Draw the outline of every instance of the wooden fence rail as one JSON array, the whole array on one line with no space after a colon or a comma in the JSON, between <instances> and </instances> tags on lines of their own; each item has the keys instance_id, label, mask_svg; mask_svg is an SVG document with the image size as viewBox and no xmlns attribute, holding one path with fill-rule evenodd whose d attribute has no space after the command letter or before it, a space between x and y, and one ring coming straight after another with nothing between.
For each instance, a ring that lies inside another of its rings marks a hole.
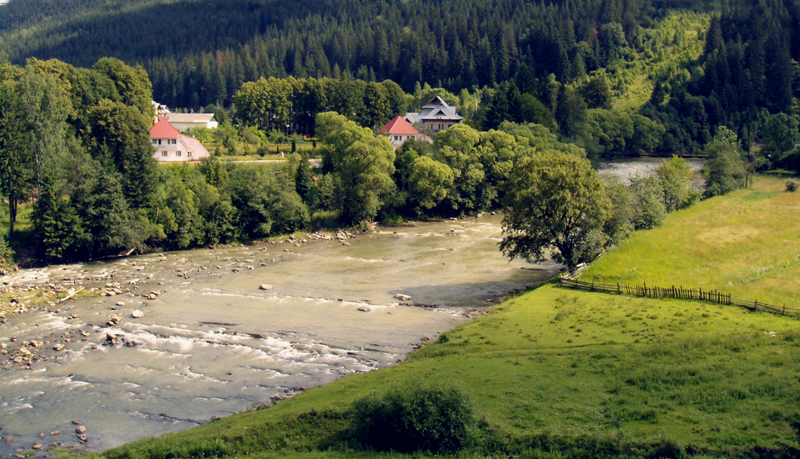
<instances>
[{"instance_id":1,"label":"wooden fence rail","mask_svg":"<svg viewBox=\"0 0 800 459\"><path fill-rule=\"evenodd\" d=\"M800 315L800 309L783 306L776 306L757 301L746 300L733 297L731 293L725 294L715 290L689 289L674 286L669 288L657 287L648 287L645 282L642 286L630 286L618 284L606 284L591 282L584 282L564 277L560 279L561 287L585 291L600 292L632 296L655 298L670 298L705 301L718 304L733 305L746 308L752 311L760 310L783 315Z\"/></svg>"}]
</instances>

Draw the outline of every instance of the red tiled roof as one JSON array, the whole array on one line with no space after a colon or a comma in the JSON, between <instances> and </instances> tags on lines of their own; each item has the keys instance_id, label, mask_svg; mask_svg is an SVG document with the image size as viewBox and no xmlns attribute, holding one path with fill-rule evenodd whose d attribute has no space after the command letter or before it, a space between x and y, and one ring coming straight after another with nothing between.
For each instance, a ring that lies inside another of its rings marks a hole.
<instances>
[{"instance_id":1,"label":"red tiled roof","mask_svg":"<svg viewBox=\"0 0 800 459\"><path fill-rule=\"evenodd\" d=\"M381 132L389 134L402 135L416 135L418 132L410 123L400 116L397 116L390 121L380 129Z\"/></svg>"},{"instance_id":2,"label":"red tiled roof","mask_svg":"<svg viewBox=\"0 0 800 459\"><path fill-rule=\"evenodd\" d=\"M151 128L150 133L150 137L154 139L177 139L180 133L176 128L172 126L166 118L162 118Z\"/></svg>"}]
</instances>

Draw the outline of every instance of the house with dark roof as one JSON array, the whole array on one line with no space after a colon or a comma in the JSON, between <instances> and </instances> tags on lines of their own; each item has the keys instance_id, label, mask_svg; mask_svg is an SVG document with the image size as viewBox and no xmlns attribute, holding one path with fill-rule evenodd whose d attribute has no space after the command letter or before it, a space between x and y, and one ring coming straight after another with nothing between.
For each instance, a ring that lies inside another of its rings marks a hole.
<instances>
[{"instance_id":1,"label":"house with dark roof","mask_svg":"<svg viewBox=\"0 0 800 459\"><path fill-rule=\"evenodd\" d=\"M436 96L430 101L422 107L422 111L418 113L415 112L407 113L405 118L409 123L418 125L421 129L430 131L435 133L447 129L452 126L460 123L464 119L457 114L455 107L448 105L440 96Z\"/></svg>"},{"instance_id":2,"label":"house with dark roof","mask_svg":"<svg viewBox=\"0 0 800 459\"><path fill-rule=\"evenodd\" d=\"M153 156L159 161L194 161L210 155L201 142L192 137L181 134L166 118L161 118L150 130L151 143L156 149Z\"/></svg>"},{"instance_id":3,"label":"house with dark roof","mask_svg":"<svg viewBox=\"0 0 800 459\"><path fill-rule=\"evenodd\" d=\"M402 117L396 116L385 125L378 130L383 135L387 136L392 145L396 150L404 141L414 138L421 140L432 141L429 137L421 133Z\"/></svg>"}]
</instances>

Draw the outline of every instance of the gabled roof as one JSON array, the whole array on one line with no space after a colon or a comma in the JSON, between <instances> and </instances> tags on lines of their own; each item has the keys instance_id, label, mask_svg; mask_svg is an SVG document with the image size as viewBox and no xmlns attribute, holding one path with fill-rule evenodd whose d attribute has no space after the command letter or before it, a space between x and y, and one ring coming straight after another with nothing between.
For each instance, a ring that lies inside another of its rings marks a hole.
<instances>
[{"instance_id":1,"label":"gabled roof","mask_svg":"<svg viewBox=\"0 0 800 459\"><path fill-rule=\"evenodd\" d=\"M165 116L169 121L179 123L206 123L210 121L214 117L214 113L170 113Z\"/></svg>"},{"instance_id":2,"label":"gabled roof","mask_svg":"<svg viewBox=\"0 0 800 459\"><path fill-rule=\"evenodd\" d=\"M150 133L150 137L154 139L177 139L180 133L176 128L172 126L166 118L162 118L151 128Z\"/></svg>"},{"instance_id":3,"label":"gabled roof","mask_svg":"<svg viewBox=\"0 0 800 459\"><path fill-rule=\"evenodd\" d=\"M411 124L400 116L396 116L380 129L380 132L397 135L416 135L418 132Z\"/></svg>"},{"instance_id":4,"label":"gabled roof","mask_svg":"<svg viewBox=\"0 0 800 459\"><path fill-rule=\"evenodd\" d=\"M438 106L442 106L451 107L438 95L433 98L426 104L423 107L423 109L428 108L434 108Z\"/></svg>"},{"instance_id":5,"label":"gabled roof","mask_svg":"<svg viewBox=\"0 0 800 459\"><path fill-rule=\"evenodd\" d=\"M423 107L423 110L418 117L419 120L460 120L464 118L457 114L455 107L448 105L440 96L436 96Z\"/></svg>"}]
</instances>

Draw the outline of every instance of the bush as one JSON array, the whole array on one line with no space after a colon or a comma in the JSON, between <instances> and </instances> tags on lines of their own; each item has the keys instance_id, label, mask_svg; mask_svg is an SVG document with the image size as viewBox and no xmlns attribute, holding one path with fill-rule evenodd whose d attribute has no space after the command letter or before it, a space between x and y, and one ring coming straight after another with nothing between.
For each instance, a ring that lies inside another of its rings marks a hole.
<instances>
[{"instance_id":1,"label":"bush","mask_svg":"<svg viewBox=\"0 0 800 459\"><path fill-rule=\"evenodd\" d=\"M256 151L256 152L259 156L264 157L270 153L268 145L264 144L264 145L259 146Z\"/></svg>"},{"instance_id":2,"label":"bush","mask_svg":"<svg viewBox=\"0 0 800 459\"><path fill-rule=\"evenodd\" d=\"M470 399L463 391L451 386L424 383L395 388L381 395L373 394L355 401L351 408L352 435L356 440L377 450L386 451L392 450L401 452L426 451L434 453L446 453L458 451L468 443L474 421L474 417Z\"/></svg>"},{"instance_id":3,"label":"bush","mask_svg":"<svg viewBox=\"0 0 800 459\"><path fill-rule=\"evenodd\" d=\"M786 191L790 192L794 192L796 191L798 187L798 183L792 180L788 180L785 182L786 190Z\"/></svg>"}]
</instances>

